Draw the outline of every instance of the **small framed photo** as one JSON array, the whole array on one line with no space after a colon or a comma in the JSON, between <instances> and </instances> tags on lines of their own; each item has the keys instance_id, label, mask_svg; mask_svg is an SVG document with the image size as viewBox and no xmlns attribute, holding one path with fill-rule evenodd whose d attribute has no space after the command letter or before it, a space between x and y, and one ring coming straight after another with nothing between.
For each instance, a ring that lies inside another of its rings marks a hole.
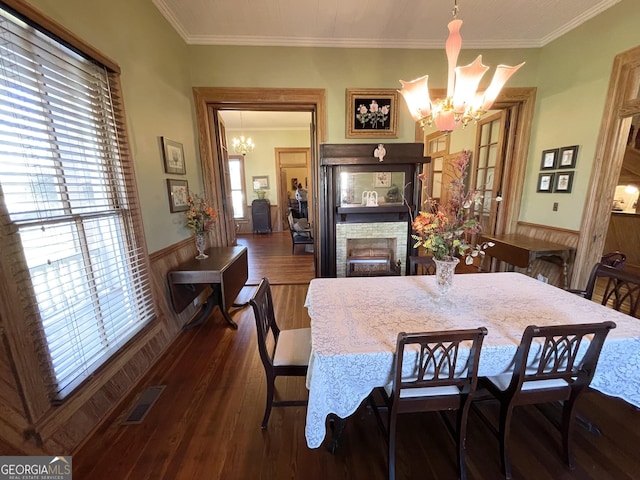
<instances>
[{"instance_id":1,"label":"small framed photo","mask_svg":"<svg viewBox=\"0 0 640 480\"><path fill-rule=\"evenodd\" d=\"M573 179L574 173L573 171L569 172L560 172L556 173L554 193L571 193Z\"/></svg>"},{"instance_id":2,"label":"small framed photo","mask_svg":"<svg viewBox=\"0 0 640 480\"><path fill-rule=\"evenodd\" d=\"M269 189L269 177L267 176L253 176L252 179L253 186L254 190Z\"/></svg>"},{"instance_id":3,"label":"small framed photo","mask_svg":"<svg viewBox=\"0 0 640 480\"><path fill-rule=\"evenodd\" d=\"M559 158L558 169L564 169L575 168L577 159L578 145L563 147L560 149Z\"/></svg>"},{"instance_id":4,"label":"small framed photo","mask_svg":"<svg viewBox=\"0 0 640 480\"><path fill-rule=\"evenodd\" d=\"M542 151L541 170L552 170L557 168L557 164L559 152L558 148L554 149L550 149Z\"/></svg>"},{"instance_id":5,"label":"small framed photo","mask_svg":"<svg viewBox=\"0 0 640 480\"><path fill-rule=\"evenodd\" d=\"M170 209L170 213L180 212L188 210L188 182L184 180L167 179L167 186Z\"/></svg>"},{"instance_id":6,"label":"small framed photo","mask_svg":"<svg viewBox=\"0 0 640 480\"><path fill-rule=\"evenodd\" d=\"M398 91L394 89L346 89L346 138L397 138L398 111Z\"/></svg>"},{"instance_id":7,"label":"small framed photo","mask_svg":"<svg viewBox=\"0 0 640 480\"><path fill-rule=\"evenodd\" d=\"M541 173L539 175L537 187L537 192L546 193L552 193L554 184L554 179L555 173Z\"/></svg>"},{"instance_id":8,"label":"small framed photo","mask_svg":"<svg viewBox=\"0 0 640 480\"><path fill-rule=\"evenodd\" d=\"M161 137L163 151L164 165L165 173L172 174L186 174L186 169L183 145L180 143L170 140L165 137Z\"/></svg>"},{"instance_id":9,"label":"small framed photo","mask_svg":"<svg viewBox=\"0 0 640 480\"><path fill-rule=\"evenodd\" d=\"M391 185L391 172L378 172L375 174L375 178L374 187L390 187Z\"/></svg>"}]
</instances>

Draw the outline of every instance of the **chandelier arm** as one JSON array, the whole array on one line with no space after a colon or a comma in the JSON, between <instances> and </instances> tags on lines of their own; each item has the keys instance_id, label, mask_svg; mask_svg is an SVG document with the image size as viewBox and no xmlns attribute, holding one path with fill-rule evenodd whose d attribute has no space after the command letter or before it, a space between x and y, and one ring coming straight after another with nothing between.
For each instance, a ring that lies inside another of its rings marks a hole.
<instances>
[{"instance_id":1,"label":"chandelier arm","mask_svg":"<svg viewBox=\"0 0 640 480\"><path fill-rule=\"evenodd\" d=\"M476 121L489 110L506 82L524 63L511 67L503 65L498 66L490 85L483 94L478 94L477 90L482 77L489 67L482 64L481 55L472 64L462 67L457 67L458 58L461 48L462 41L460 31L463 21L457 18L458 10L457 0L454 0L453 19L448 25L449 35L446 41L445 48L448 63L447 98L437 101L431 101L427 84L428 75L419 78L410 82L400 81L402 85L400 92L403 96L413 118L424 129L434 124L438 130L447 133L453 131L461 124L465 127L471 120Z\"/></svg>"}]
</instances>

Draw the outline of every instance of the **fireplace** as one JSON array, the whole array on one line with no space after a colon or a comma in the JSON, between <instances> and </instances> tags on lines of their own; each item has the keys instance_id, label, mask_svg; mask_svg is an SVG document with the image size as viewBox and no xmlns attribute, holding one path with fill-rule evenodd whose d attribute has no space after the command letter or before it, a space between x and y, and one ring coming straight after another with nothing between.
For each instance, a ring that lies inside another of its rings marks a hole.
<instances>
[{"instance_id":1,"label":"fireplace","mask_svg":"<svg viewBox=\"0 0 640 480\"><path fill-rule=\"evenodd\" d=\"M410 224L412 216L416 214L416 205L420 205L420 183L417 176L423 171L423 165L431 160L423 156L423 143L394 143L384 145L387 153L382 162L372 154L379 144L321 144L319 181L323 187L319 192L319 223L320 227L319 272L321 277L344 277L348 275L374 275L405 274L408 257L414 254L410 237Z\"/></svg>"},{"instance_id":2,"label":"fireplace","mask_svg":"<svg viewBox=\"0 0 640 480\"><path fill-rule=\"evenodd\" d=\"M336 225L336 277L400 274L404 274L406 269L407 243L408 231L406 222L374 222L370 223L340 223ZM396 269L399 261L400 267Z\"/></svg>"}]
</instances>

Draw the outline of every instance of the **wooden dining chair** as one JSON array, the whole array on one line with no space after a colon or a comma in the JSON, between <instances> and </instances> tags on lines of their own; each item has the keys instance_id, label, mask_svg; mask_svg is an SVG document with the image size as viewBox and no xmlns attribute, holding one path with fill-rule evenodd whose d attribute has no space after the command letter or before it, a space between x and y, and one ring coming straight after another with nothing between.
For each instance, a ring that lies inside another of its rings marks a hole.
<instances>
[{"instance_id":1,"label":"wooden dining chair","mask_svg":"<svg viewBox=\"0 0 640 480\"><path fill-rule=\"evenodd\" d=\"M374 410L381 426L387 435L388 445L388 467L390 480L395 479L395 460L397 419L400 414L407 413L439 411L456 442L459 474L461 479L466 479L465 445L467 420L470 404L476 388L478 363L483 340L488 330L482 327L477 329L423 333L400 333L397 338L396 353L394 360L392 385L378 389L382 394L388 409L387 423L386 427L373 401ZM444 411L457 411L456 426L451 425L449 418L444 415ZM403 371L412 370L412 373L403 375Z\"/></svg>"},{"instance_id":2,"label":"wooden dining chair","mask_svg":"<svg viewBox=\"0 0 640 480\"><path fill-rule=\"evenodd\" d=\"M565 460L570 469L574 468L570 447L572 428L575 417L574 409L577 398L589 385L593 377L603 344L610 330L616 327L615 323L610 322L553 326L542 327L527 326L515 355L514 372L490 377L479 377L478 389L485 389L500 402L499 427L497 431L493 425L475 404L473 409L499 438L501 459L503 472L507 479L511 479L511 468L509 452L509 440L513 411L516 406L563 401L561 428L563 449ZM588 346L580 348L583 341L588 342Z\"/></svg>"},{"instance_id":3,"label":"wooden dining chair","mask_svg":"<svg viewBox=\"0 0 640 480\"><path fill-rule=\"evenodd\" d=\"M591 301L596 293L598 298L602 297L600 302L601 304L635 317L638 318L640 314L640 276L631 271L608 265L601 263L597 263L593 268L584 291L578 291L572 290L572 292L580 294Z\"/></svg>"},{"instance_id":4,"label":"wooden dining chair","mask_svg":"<svg viewBox=\"0 0 640 480\"><path fill-rule=\"evenodd\" d=\"M262 422L262 429L266 428L270 413L273 406L302 406L307 405L307 400L284 400L274 401L275 391L275 379L280 376L306 376L311 348L310 328L280 330L276 322L270 286L267 278L263 278L249 301L253 309L256 323L259 354L265 371L267 383L267 393L265 413Z\"/></svg>"},{"instance_id":5,"label":"wooden dining chair","mask_svg":"<svg viewBox=\"0 0 640 480\"><path fill-rule=\"evenodd\" d=\"M432 256L423 255L425 256L409 256L409 267L407 275L435 275L436 270L436 266Z\"/></svg>"},{"instance_id":6,"label":"wooden dining chair","mask_svg":"<svg viewBox=\"0 0 640 480\"><path fill-rule=\"evenodd\" d=\"M299 224L294 221L291 211L287 215L289 230L292 241L292 254L296 254L296 245L314 245L314 240L312 234L311 229L307 228L303 228L299 226Z\"/></svg>"}]
</instances>

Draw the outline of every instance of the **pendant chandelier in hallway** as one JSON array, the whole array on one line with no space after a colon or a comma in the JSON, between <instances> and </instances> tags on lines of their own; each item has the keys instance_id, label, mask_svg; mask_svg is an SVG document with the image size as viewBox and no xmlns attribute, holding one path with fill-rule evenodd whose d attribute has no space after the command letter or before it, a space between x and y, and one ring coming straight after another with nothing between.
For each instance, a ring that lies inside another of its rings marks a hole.
<instances>
[{"instance_id":1,"label":"pendant chandelier in hallway","mask_svg":"<svg viewBox=\"0 0 640 480\"><path fill-rule=\"evenodd\" d=\"M239 137L240 138L234 137L232 141L232 146L235 152L244 156L248 153L254 151L255 145L250 137L245 138L244 134ZM242 112L239 112L240 114L241 131L243 131L243 127Z\"/></svg>"}]
</instances>

